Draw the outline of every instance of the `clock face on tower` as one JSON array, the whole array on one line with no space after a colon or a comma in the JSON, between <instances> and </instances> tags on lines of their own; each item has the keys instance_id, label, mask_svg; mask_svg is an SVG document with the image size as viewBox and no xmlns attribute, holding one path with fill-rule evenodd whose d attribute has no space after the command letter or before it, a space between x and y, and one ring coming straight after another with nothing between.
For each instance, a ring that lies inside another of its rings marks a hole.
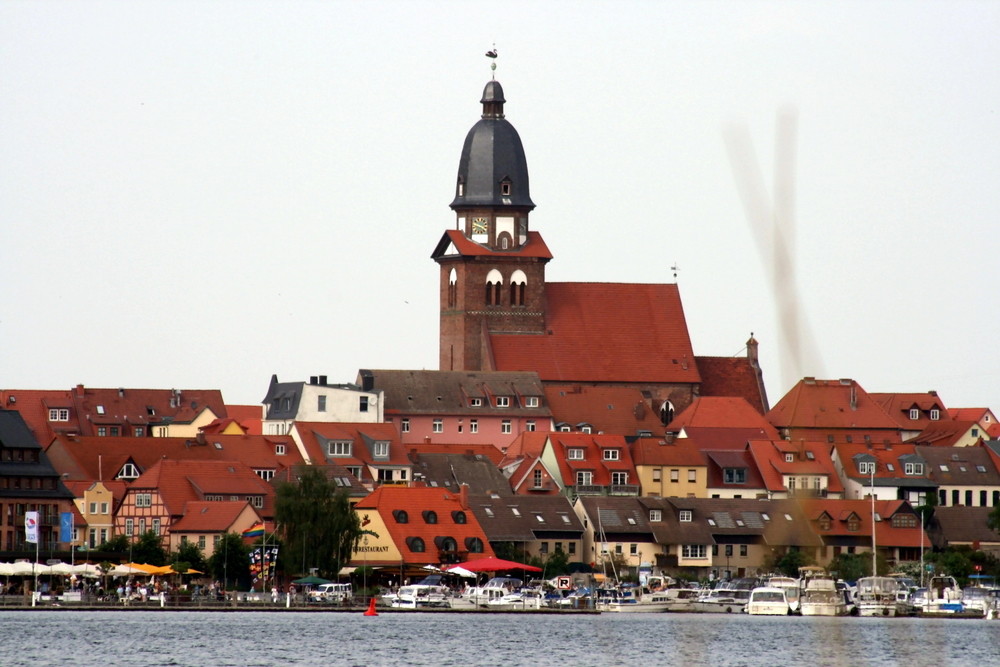
<instances>
[{"instance_id":1,"label":"clock face on tower","mask_svg":"<svg viewBox=\"0 0 1000 667\"><path fill-rule=\"evenodd\" d=\"M472 234L483 234L487 233L487 218L474 218L472 221Z\"/></svg>"}]
</instances>

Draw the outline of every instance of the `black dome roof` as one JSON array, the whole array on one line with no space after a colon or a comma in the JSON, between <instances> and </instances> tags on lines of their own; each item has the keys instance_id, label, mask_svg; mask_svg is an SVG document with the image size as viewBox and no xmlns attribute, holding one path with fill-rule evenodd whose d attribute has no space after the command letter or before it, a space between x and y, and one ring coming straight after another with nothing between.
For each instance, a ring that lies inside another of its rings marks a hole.
<instances>
[{"instance_id":1,"label":"black dome roof","mask_svg":"<svg viewBox=\"0 0 1000 667\"><path fill-rule=\"evenodd\" d=\"M481 101L483 105L483 118L473 126L466 137L460 160L456 196L450 207L454 209L472 207L526 207L532 210L535 206L530 198L528 173L524 151L520 138L515 128L504 118L503 105L505 101L502 86L496 81L489 81L485 87ZM507 184L506 190L510 194L503 194L503 184Z\"/></svg>"}]
</instances>

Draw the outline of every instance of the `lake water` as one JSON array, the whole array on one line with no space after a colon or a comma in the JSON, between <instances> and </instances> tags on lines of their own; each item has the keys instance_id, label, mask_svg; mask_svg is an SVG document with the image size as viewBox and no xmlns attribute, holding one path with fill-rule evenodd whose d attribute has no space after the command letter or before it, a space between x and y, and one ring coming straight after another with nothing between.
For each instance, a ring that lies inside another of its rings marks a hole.
<instances>
[{"instance_id":1,"label":"lake water","mask_svg":"<svg viewBox=\"0 0 1000 667\"><path fill-rule=\"evenodd\" d=\"M389 665L478 666L667 665L736 667L798 665L810 667L901 666L988 666L1000 662L1000 621L897 618L750 617L743 615L689 614L603 614L598 616L422 613L382 613L377 617L364 617L362 613L17 611L0 613L0 665L6 667L64 665L206 666L335 665L366 667Z\"/></svg>"}]
</instances>

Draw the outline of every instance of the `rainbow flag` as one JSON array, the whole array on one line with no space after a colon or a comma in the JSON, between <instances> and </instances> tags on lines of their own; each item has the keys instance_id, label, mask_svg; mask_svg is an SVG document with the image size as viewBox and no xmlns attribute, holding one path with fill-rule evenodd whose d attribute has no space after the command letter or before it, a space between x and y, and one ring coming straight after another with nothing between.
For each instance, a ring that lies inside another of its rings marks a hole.
<instances>
[{"instance_id":1,"label":"rainbow flag","mask_svg":"<svg viewBox=\"0 0 1000 667\"><path fill-rule=\"evenodd\" d=\"M255 538L264 536L264 526L263 522L258 522L246 530L241 533L244 538Z\"/></svg>"}]
</instances>

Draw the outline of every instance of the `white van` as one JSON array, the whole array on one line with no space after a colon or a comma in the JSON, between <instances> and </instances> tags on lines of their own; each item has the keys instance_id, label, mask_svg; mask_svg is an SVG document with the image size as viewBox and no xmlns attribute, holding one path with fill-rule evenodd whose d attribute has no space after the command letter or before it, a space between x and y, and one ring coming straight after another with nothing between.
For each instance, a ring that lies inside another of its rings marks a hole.
<instances>
[{"instance_id":1,"label":"white van","mask_svg":"<svg viewBox=\"0 0 1000 667\"><path fill-rule=\"evenodd\" d=\"M352 584L348 583L328 583L319 585L316 589L309 592L309 598L311 601L340 603L353 598Z\"/></svg>"}]
</instances>

